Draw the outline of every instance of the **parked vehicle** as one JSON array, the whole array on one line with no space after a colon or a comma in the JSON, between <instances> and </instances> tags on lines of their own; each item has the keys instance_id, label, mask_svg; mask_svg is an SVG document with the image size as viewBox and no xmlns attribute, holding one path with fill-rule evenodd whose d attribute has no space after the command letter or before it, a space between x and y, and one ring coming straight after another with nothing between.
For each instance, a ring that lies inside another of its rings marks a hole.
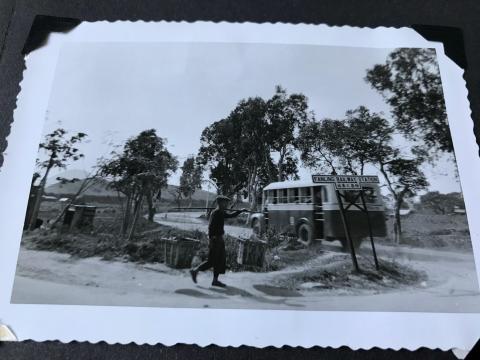
<instances>
[{"instance_id":1,"label":"parked vehicle","mask_svg":"<svg viewBox=\"0 0 480 360\"><path fill-rule=\"evenodd\" d=\"M320 184L309 181L286 181L272 183L264 188L262 198L262 212L251 214L250 222L254 232L261 234L268 229L273 229L279 233L297 236L299 241L307 245L315 241L324 240L328 241L339 240L345 249L349 249L349 244L346 239L339 206L333 183ZM371 223L373 236L380 237L386 236L386 225L385 210L378 183L364 183L362 185ZM363 239L369 236L367 215L354 206L350 206L346 214L350 231L355 247L359 247ZM353 201L359 190L339 190L345 197ZM362 203L359 198L356 203Z\"/></svg>"}]
</instances>

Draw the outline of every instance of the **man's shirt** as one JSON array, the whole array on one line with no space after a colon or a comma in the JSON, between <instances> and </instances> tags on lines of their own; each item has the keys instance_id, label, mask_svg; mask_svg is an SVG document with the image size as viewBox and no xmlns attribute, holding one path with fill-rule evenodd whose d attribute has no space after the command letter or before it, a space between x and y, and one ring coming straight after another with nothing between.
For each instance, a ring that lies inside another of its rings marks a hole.
<instances>
[{"instance_id":1,"label":"man's shirt","mask_svg":"<svg viewBox=\"0 0 480 360\"><path fill-rule=\"evenodd\" d=\"M224 234L224 218L232 218L238 216L241 212L241 210L238 210L232 213L227 213L219 208L215 208L211 213L209 222L208 231L209 236L220 236Z\"/></svg>"}]
</instances>

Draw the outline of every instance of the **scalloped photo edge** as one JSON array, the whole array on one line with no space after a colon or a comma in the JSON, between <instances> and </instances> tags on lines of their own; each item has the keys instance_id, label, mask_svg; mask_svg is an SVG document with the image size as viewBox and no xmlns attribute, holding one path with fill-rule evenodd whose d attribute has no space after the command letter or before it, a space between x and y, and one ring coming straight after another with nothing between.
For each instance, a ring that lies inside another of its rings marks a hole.
<instances>
[{"instance_id":1,"label":"scalloped photo edge","mask_svg":"<svg viewBox=\"0 0 480 360\"><path fill-rule=\"evenodd\" d=\"M470 349L480 337L480 313L476 311L436 312L434 303L431 310L408 311L408 307L398 311L370 308L366 310L306 308L305 310L261 307L243 308L202 308L198 306L178 305L159 306L152 302L136 305L133 299L122 304L97 301L101 294L92 290L92 298L80 303L50 303L48 294L42 295L42 282L38 286L38 301L14 301L15 281L26 210L35 163L57 71L60 51L66 46L120 44L148 45L161 43L200 44L266 44L388 49L405 48L435 48L440 71L447 114L467 217L474 258L475 277L480 275L480 224L473 220L480 217L479 194L476 178L480 172L480 163L463 70L445 55L442 44L426 40L411 28L362 28L319 25L271 23L266 24L214 22L83 22L66 34L51 33L46 44L25 57L25 68L4 159L0 174L0 223L3 231L0 246L0 323L9 327L18 340L46 341L50 340L118 343L155 344L173 345L179 343L204 345L265 347L269 346L334 347L348 346L353 349L369 349L373 347L398 350L403 348L413 350L423 347L446 350L454 348ZM476 295L480 305L480 296L477 279ZM63 283L66 293L72 289Z\"/></svg>"}]
</instances>

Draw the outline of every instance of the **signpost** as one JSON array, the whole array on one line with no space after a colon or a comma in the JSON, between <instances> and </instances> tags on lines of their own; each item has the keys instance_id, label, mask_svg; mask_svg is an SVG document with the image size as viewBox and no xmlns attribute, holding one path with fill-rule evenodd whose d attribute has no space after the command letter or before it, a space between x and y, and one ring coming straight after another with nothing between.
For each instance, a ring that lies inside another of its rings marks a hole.
<instances>
[{"instance_id":1,"label":"signpost","mask_svg":"<svg viewBox=\"0 0 480 360\"><path fill-rule=\"evenodd\" d=\"M357 260L353 242L351 235L346 212L351 206L354 206L367 215L367 222L376 269L379 270L379 265L374 243L371 223L367 205L366 204L364 195L363 184L372 183L379 183L379 179L378 176L372 176L340 175L312 175L312 181L315 183L331 183L335 184L335 189L345 234L347 240L350 245L350 251L352 259L352 262L356 271L359 271L358 261ZM344 194L341 193L342 190L357 190L358 194L353 199L351 198L347 199ZM361 200L361 204L357 204L357 200Z\"/></svg>"}]
</instances>

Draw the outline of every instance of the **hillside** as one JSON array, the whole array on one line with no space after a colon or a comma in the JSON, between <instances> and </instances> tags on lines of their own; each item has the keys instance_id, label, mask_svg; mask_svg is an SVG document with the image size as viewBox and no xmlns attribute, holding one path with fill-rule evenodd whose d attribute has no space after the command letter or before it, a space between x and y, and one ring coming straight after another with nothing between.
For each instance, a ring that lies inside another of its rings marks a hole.
<instances>
[{"instance_id":1,"label":"hillside","mask_svg":"<svg viewBox=\"0 0 480 360\"><path fill-rule=\"evenodd\" d=\"M73 195L77 192L83 181L78 181L76 182L63 184L59 182L46 187L45 191L46 195L63 196ZM88 189L84 194L85 196L108 197L117 197L117 192L109 187L109 182L105 180L100 180ZM168 185L167 188L162 189L161 199L167 201L174 201L174 194L178 186L174 185ZM212 200L216 195L215 193L204 191L206 190L197 190L194 194L192 198L195 201L204 201L207 199Z\"/></svg>"},{"instance_id":2,"label":"hillside","mask_svg":"<svg viewBox=\"0 0 480 360\"><path fill-rule=\"evenodd\" d=\"M72 183L68 183L62 184L61 182L57 182L53 184L46 187L45 192L48 195L59 195L64 196L73 195L77 193L82 184L82 180ZM115 190L109 188L109 182L104 180L99 180L96 184L92 185L88 190L84 192L84 195L91 196L114 197L118 196Z\"/></svg>"}]
</instances>

